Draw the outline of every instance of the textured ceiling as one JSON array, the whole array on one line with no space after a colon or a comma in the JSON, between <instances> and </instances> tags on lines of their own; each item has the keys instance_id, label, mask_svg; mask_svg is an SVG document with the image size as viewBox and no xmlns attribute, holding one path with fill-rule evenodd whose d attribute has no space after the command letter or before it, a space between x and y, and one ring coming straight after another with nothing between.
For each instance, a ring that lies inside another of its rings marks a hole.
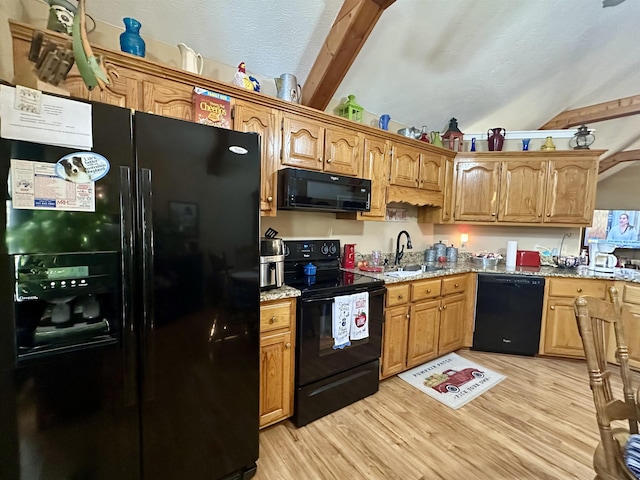
<instances>
[{"instance_id":1,"label":"textured ceiling","mask_svg":"<svg viewBox=\"0 0 640 480\"><path fill-rule=\"evenodd\" d=\"M368 111L377 114L388 113L395 120L407 125L428 126L430 130L443 130L451 116L458 118L460 127L464 132L484 132L491 127L502 127L508 130L535 130L562 111L640 94L640 7L637 0L629 0L614 7L603 8L601 0L397 0L383 14L337 91L336 98L355 94L358 102ZM168 0L151 2L143 0L113 0L106 2L88 0L88 12L97 19L118 26L122 26L122 17L133 16L142 22L142 34L170 44L184 42L207 57L233 66L243 59L253 73L269 77L293 71L303 84L342 4L342 0ZM589 125L597 130L595 147L615 151L640 148L640 115Z\"/></svg>"}]
</instances>

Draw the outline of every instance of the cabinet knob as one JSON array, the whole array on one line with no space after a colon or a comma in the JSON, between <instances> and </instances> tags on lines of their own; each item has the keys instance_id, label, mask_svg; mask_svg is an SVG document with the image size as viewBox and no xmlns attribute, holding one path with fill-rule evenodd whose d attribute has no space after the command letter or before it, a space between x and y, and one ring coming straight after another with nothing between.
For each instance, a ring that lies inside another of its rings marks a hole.
<instances>
[{"instance_id":1,"label":"cabinet knob","mask_svg":"<svg viewBox=\"0 0 640 480\"><path fill-rule=\"evenodd\" d=\"M331 163L332 161L331 157L330 159L329 157L326 161L326 163Z\"/></svg>"},{"instance_id":2,"label":"cabinet knob","mask_svg":"<svg viewBox=\"0 0 640 480\"><path fill-rule=\"evenodd\" d=\"M549 213L547 213L546 216L549 217L552 215Z\"/></svg>"},{"instance_id":3,"label":"cabinet knob","mask_svg":"<svg viewBox=\"0 0 640 480\"><path fill-rule=\"evenodd\" d=\"M320 157L318 157L318 162L322 163L320 162L322 162L322 158Z\"/></svg>"},{"instance_id":4,"label":"cabinet knob","mask_svg":"<svg viewBox=\"0 0 640 480\"><path fill-rule=\"evenodd\" d=\"M270 324L276 323L275 322L277 319L276 315L275 317L274 315L269 321Z\"/></svg>"},{"instance_id":5,"label":"cabinet knob","mask_svg":"<svg viewBox=\"0 0 640 480\"><path fill-rule=\"evenodd\" d=\"M409 319L410 317L410 315L408 314L406 314L406 318Z\"/></svg>"},{"instance_id":6,"label":"cabinet knob","mask_svg":"<svg viewBox=\"0 0 640 480\"><path fill-rule=\"evenodd\" d=\"M550 310L555 310L555 306L551 305L553 306L550 306Z\"/></svg>"},{"instance_id":7,"label":"cabinet knob","mask_svg":"<svg viewBox=\"0 0 640 480\"><path fill-rule=\"evenodd\" d=\"M458 288L459 286L459 284L457 283L453 285L455 286L453 287Z\"/></svg>"},{"instance_id":8,"label":"cabinet knob","mask_svg":"<svg viewBox=\"0 0 640 480\"><path fill-rule=\"evenodd\" d=\"M490 215L495 216L496 216L496 213L494 212Z\"/></svg>"},{"instance_id":9,"label":"cabinet knob","mask_svg":"<svg viewBox=\"0 0 640 480\"><path fill-rule=\"evenodd\" d=\"M431 289L427 289L426 292L427 294L431 293Z\"/></svg>"},{"instance_id":10,"label":"cabinet knob","mask_svg":"<svg viewBox=\"0 0 640 480\"><path fill-rule=\"evenodd\" d=\"M580 293L583 291L582 288L577 288L577 292Z\"/></svg>"},{"instance_id":11,"label":"cabinet knob","mask_svg":"<svg viewBox=\"0 0 640 480\"><path fill-rule=\"evenodd\" d=\"M270 202L274 201L273 200L273 198L274 197L271 196L267 197L267 201Z\"/></svg>"},{"instance_id":12,"label":"cabinet knob","mask_svg":"<svg viewBox=\"0 0 640 480\"><path fill-rule=\"evenodd\" d=\"M403 295L399 294L401 295L398 295L398 299L401 300L399 299L403 299Z\"/></svg>"},{"instance_id":13,"label":"cabinet knob","mask_svg":"<svg viewBox=\"0 0 640 480\"><path fill-rule=\"evenodd\" d=\"M542 217L542 216L541 212L539 215L538 213L538 217Z\"/></svg>"},{"instance_id":14,"label":"cabinet knob","mask_svg":"<svg viewBox=\"0 0 640 480\"><path fill-rule=\"evenodd\" d=\"M291 348L291 344L292 343L288 342L285 344L285 348L287 349Z\"/></svg>"},{"instance_id":15,"label":"cabinet knob","mask_svg":"<svg viewBox=\"0 0 640 480\"><path fill-rule=\"evenodd\" d=\"M447 307L447 305L443 305L442 309L443 308L444 311Z\"/></svg>"}]
</instances>

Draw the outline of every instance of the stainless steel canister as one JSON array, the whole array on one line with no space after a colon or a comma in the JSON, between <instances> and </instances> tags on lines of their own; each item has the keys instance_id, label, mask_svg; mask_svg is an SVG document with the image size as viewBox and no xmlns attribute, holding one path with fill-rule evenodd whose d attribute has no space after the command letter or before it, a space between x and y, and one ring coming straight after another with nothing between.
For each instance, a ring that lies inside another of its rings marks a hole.
<instances>
[{"instance_id":1,"label":"stainless steel canister","mask_svg":"<svg viewBox=\"0 0 640 480\"><path fill-rule=\"evenodd\" d=\"M425 250L425 261L428 262L435 262L437 261L437 257L436 250L432 248Z\"/></svg>"},{"instance_id":2,"label":"stainless steel canister","mask_svg":"<svg viewBox=\"0 0 640 480\"><path fill-rule=\"evenodd\" d=\"M458 256L458 249L452 245L452 246L446 248L446 256L447 262L453 263L457 262Z\"/></svg>"},{"instance_id":3,"label":"stainless steel canister","mask_svg":"<svg viewBox=\"0 0 640 480\"><path fill-rule=\"evenodd\" d=\"M432 246L435 249L436 253L436 259L438 259L441 257L446 257L446 245L440 241Z\"/></svg>"}]
</instances>

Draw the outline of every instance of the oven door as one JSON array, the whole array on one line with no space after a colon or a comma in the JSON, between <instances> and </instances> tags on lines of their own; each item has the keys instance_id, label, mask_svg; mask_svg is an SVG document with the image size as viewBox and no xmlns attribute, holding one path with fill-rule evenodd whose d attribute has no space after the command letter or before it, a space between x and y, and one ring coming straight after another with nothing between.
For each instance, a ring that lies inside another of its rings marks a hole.
<instances>
[{"instance_id":1,"label":"oven door","mask_svg":"<svg viewBox=\"0 0 640 480\"><path fill-rule=\"evenodd\" d=\"M334 299L323 296L304 297L299 300L297 309L296 384L299 387L379 358L381 354L381 345L385 288L380 288L369 292L369 337L359 340L351 340L351 345L341 349L334 349L334 340L332 334L332 315ZM355 289L352 293L359 293L368 289Z\"/></svg>"}]
</instances>

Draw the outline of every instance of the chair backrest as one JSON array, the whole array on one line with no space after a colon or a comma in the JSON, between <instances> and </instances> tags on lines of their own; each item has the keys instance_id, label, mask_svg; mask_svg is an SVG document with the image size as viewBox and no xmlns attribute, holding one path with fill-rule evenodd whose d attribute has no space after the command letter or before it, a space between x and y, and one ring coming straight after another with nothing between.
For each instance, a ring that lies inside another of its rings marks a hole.
<instances>
[{"instance_id":1,"label":"chair backrest","mask_svg":"<svg viewBox=\"0 0 640 480\"><path fill-rule=\"evenodd\" d=\"M611 422L617 420L628 421L629 433L638 433L638 413L632 383L632 378L628 363L628 349L624 334L623 322L634 321L626 306L622 305L616 287L609 287L610 301L584 296L575 299L575 313L584 348L591 389L593 394L602 447L604 451L607 472L612 475L618 475L624 479L626 475L621 447L614 437ZM610 378L612 372L609 368L607 350L610 334L615 336L616 356L619 366L623 389L622 399L615 399Z\"/></svg>"}]
</instances>

